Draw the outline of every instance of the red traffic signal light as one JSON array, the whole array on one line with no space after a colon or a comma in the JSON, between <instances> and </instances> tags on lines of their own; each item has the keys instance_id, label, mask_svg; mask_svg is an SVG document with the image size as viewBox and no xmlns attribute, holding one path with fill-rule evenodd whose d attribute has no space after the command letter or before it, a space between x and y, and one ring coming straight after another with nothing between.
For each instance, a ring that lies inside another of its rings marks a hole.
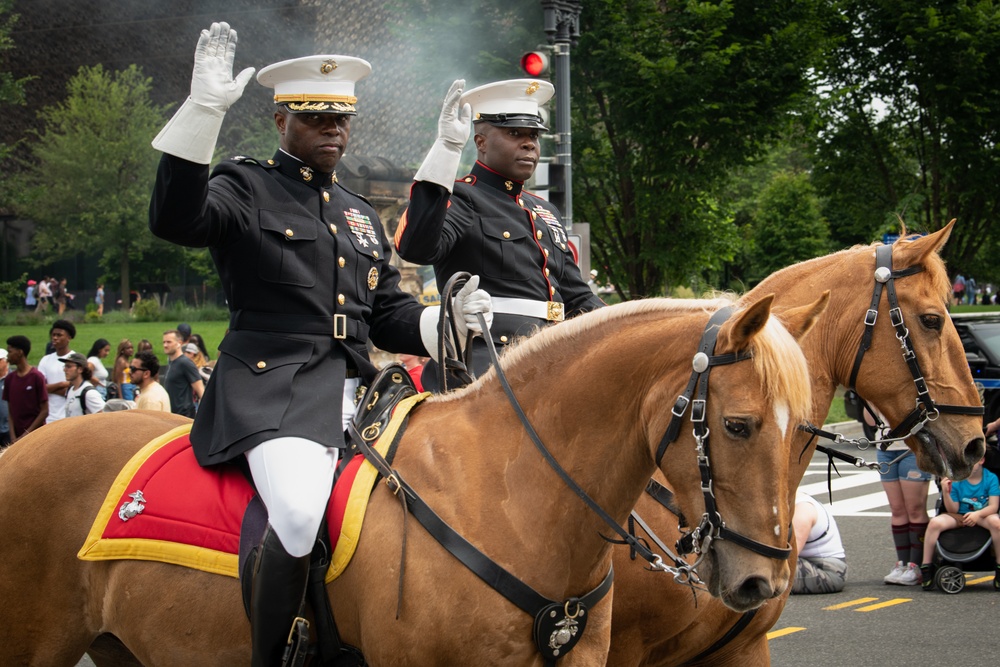
<instances>
[{"instance_id":1,"label":"red traffic signal light","mask_svg":"<svg viewBox=\"0 0 1000 667\"><path fill-rule=\"evenodd\" d=\"M523 71L531 77L538 77L547 72L549 65L549 60L548 55L540 51L533 51L525 54L521 57L520 64Z\"/></svg>"}]
</instances>

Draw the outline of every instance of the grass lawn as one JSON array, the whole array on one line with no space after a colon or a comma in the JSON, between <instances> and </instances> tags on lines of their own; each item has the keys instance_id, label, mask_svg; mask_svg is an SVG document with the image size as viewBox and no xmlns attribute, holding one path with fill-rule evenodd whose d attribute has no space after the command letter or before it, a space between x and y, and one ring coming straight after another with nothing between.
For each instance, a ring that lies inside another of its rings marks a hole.
<instances>
[{"instance_id":1,"label":"grass lawn","mask_svg":"<svg viewBox=\"0 0 1000 667\"><path fill-rule=\"evenodd\" d=\"M118 324L92 323L76 324L77 334L72 343L72 349L82 354L86 354L96 339L103 338L111 342L111 353L104 363L109 368L113 366L115 351L120 340L127 337L135 345L140 339L147 338L153 345L153 350L163 364L166 360L162 347L162 333L177 326L177 322L145 322ZM36 366L44 353L49 337L50 324L22 326L0 326L0 345L6 348L6 340L12 335L23 335L28 337L32 344L29 363ZM193 332L201 335L212 358L216 359L219 355L217 349L228 327L228 321L199 321L191 323Z\"/></svg>"}]
</instances>

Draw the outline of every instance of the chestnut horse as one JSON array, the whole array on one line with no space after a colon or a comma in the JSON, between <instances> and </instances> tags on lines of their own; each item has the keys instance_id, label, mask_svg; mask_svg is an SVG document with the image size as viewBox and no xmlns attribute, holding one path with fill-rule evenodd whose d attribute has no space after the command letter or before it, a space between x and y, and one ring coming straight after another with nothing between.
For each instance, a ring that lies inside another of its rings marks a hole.
<instances>
[{"instance_id":1,"label":"chestnut horse","mask_svg":"<svg viewBox=\"0 0 1000 667\"><path fill-rule=\"evenodd\" d=\"M0 665L74 665L86 650L98 665L194 666L248 664L250 631L235 579L168 564L139 561L84 562L75 558L116 474L139 448L183 420L171 414L134 411L80 417L52 423L15 444L0 460ZM608 307L538 333L505 353L502 368L535 430L564 469L615 521L624 522L656 467L654 456L676 397L688 381L703 328L718 303L648 300ZM611 569L612 548L602 536L612 532L555 474L532 445L492 370L465 389L426 400L412 413L393 466L447 523L520 580L548 599L562 601L594 589ZM400 553L405 520L397 498L380 483L371 497L367 520L352 563L327 587L344 642L360 647L371 665L544 664L532 640L532 618L466 569L414 522L409 525L404 557ZM786 549L789 537L787 470L794 427L810 408L806 361L796 343L826 306L826 297L776 318L770 317L771 296L742 302L718 330L715 354L749 353L751 359L714 368L705 416L713 444L711 465L719 508L729 528L774 549ZM790 576L789 562L759 555L730 542L716 542L704 560L702 575L731 605L746 609L784 591ZM674 486L685 513L698 517L704 509L691 426L687 422L659 466ZM567 665L604 665L611 636L611 594L590 608L586 630L576 647L559 660ZM402 556L406 559L399 619L395 618Z\"/></svg>"},{"instance_id":2,"label":"chestnut horse","mask_svg":"<svg viewBox=\"0 0 1000 667\"><path fill-rule=\"evenodd\" d=\"M743 617L708 595L678 585L661 573L646 571L629 562L627 549L619 547L614 556L616 573L612 641L608 664L616 666L737 665L744 667L770 665L766 633L778 621L788 594L763 604L751 621L720 649L711 651ZM775 292L774 311L808 302L825 289L831 292L830 306L816 329L802 343L812 382L812 423L822 425L839 384L849 387L876 281L876 245L856 247L792 266L772 274L743 298ZM961 341L947 313L951 286L939 251L950 235L953 222L932 235L902 239L892 246L892 270L903 273L893 279L900 311L932 400L941 405L980 406ZM860 395L888 417L889 424L898 425L914 410L917 391L890 317L886 288L881 295L870 347L861 359L855 382ZM906 441L923 469L964 479L984 451L982 417L943 411ZM635 510L664 542L671 545L679 537L677 517L644 493ZM789 467L788 489L793 493L805 472L815 447L809 435L801 432L796 435Z\"/></svg>"}]
</instances>

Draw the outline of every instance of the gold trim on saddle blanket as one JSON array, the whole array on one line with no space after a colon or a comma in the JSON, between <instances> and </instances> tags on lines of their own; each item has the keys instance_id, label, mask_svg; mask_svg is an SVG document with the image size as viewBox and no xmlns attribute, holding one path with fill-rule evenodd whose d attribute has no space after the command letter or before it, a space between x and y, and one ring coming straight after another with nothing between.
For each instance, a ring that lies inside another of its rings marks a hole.
<instances>
[{"instance_id":1,"label":"gold trim on saddle blanket","mask_svg":"<svg viewBox=\"0 0 1000 667\"><path fill-rule=\"evenodd\" d=\"M121 470L109 490L84 544L77 555L79 559L93 561L126 559L165 562L213 573L234 577L238 577L238 556L206 548L160 540L143 539L139 538L109 540L101 538L105 529L118 511L119 500L128 488L133 478L147 459L163 446L191 432L191 424L184 424L150 441L135 454Z\"/></svg>"},{"instance_id":2,"label":"gold trim on saddle blanket","mask_svg":"<svg viewBox=\"0 0 1000 667\"><path fill-rule=\"evenodd\" d=\"M115 560L143 560L169 563L215 574L238 578L238 555L203 547L161 540L137 538L123 539L101 539L105 529L118 513L120 501L140 468L157 450L190 432L191 424L186 424L157 437L141 448L122 469L111 486L83 545L77 555L78 559L90 561ZM346 505L340 533L326 578L329 583L345 570L355 552L371 492L377 479L377 470L365 460L357 471ZM397 434L404 418L412 408L431 394L425 392L400 401L375 448L384 456Z\"/></svg>"},{"instance_id":3,"label":"gold trim on saddle blanket","mask_svg":"<svg viewBox=\"0 0 1000 667\"><path fill-rule=\"evenodd\" d=\"M355 477L344 512L341 532L335 544L333 556L325 580L327 584L344 572L354 554L358 543L370 496L378 476L378 471L367 460L362 463ZM416 405L432 395L429 391L404 398L400 401L393 410L391 418L374 448L384 457L395 438L403 420Z\"/></svg>"}]
</instances>

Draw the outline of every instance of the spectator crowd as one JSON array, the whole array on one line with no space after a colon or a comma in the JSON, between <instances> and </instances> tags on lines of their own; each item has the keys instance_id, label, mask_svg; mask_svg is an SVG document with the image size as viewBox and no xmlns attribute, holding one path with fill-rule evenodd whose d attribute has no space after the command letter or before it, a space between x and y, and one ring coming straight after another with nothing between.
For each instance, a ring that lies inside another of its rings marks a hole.
<instances>
[{"instance_id":1,"label":"spectator crowd","mask_svg":"<svg viewBox=\"0 0 1000 667\"><path fill-rule=\"evenodd\" d=\"M72 348L78 331L72 321L58 318L51 326L45 354L35 367L27 362L33 346L31 339L21 335L8 337L5 349L0 349L0 449L5 447L44 425L59 420L99 412L134 408L169 412L194 417L206 383L211 375L214 364L201 336L192 332L190 325L183 323L163 334L162 345L169 362L162 366L150 341L143 339L134 345L129 339L119 340L112 358L112 343L102 338L95 340L86 355ZM38 289L36 307L43 308L62 303L41 301L53 298L50 291ZM29 287L50 283L29 281Z\"/></svg>"}]
</instances>

